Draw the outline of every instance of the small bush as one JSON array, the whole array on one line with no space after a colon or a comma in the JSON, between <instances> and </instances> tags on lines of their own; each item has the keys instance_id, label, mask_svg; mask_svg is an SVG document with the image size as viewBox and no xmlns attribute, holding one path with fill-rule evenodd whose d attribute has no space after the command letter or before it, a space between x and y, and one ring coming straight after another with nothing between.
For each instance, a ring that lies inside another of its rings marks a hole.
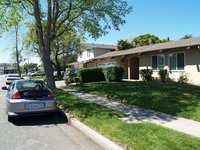
<instances>
[{"instance_id":1,"label":"small bush","mask_svg":"<svg viewBox=\"0 0 200 150\"><path fill-rule=\"evenodd\" d=\"M47 82L47 80L46 76L43 76L42 79L44 82Z\"/></svg>"},{"instance_id":2,"label":"small bush","mask_svg":"<svg viewBox=\"0 0 200 150\"><path fill-rule=\"evenodd\" d=\"M158 73L162 82L166 82L167 78L168 78L169 74L167 69L160 69Z\"/></svg>"},{"instance_id":3,"label":"small bush","mask_svg":"<svg viewBox=\"0 0 200 150\"><path fill-rule=\"evenodd\" d=\"M152 81L152 77L153 71L152 69L147 69L149 68L140 70L140 74L142 78L143 81Z\"/></svg>"},{"instance_id":4,"label":"small bush","mask_svg":"<svg viewBox=\"0 0 200 150\"><path fill-rule=\"evenodd\" d=\"M63 80L63 76L61 74L60 76L57 76L55 77L55 81L58 81Z\"/></svg>"},{"instance_id":5,"label":"small bush","mask_svg":"<svg viewBox=\"0 0 200 150\"><path fill-rule=\"evenodd\" d=\"M178 79L178 83L188 83L189 78L188 77L186 74L184 74L180 75L180 77Z\"/></svg>"},{"instance_id":6,"label":"small bush","mask_svg":"<svg viewBox=\"0 0 200 150\"><path fill-rule=\"evenodd\" d=\"M84 83L88 82L92 82L105 81L105 79L104 75L102 71L102 68L96 67L98 68L85 68L81 69L78 71L78 75L80 78L80 82Z\"/></svg>"},{"instance_id":7,"label":"small bush","mask_svg":"<svg viewBox=\"0 0 200 150\"><path fill-rule=\"evenodd\" d=\"M123 77L124 69L122 67L118 67L114 66L116 67L108 67L102 68L103 73L106 80L107 81L121 81L121 80Z\"/></svg>"}]
</instances>

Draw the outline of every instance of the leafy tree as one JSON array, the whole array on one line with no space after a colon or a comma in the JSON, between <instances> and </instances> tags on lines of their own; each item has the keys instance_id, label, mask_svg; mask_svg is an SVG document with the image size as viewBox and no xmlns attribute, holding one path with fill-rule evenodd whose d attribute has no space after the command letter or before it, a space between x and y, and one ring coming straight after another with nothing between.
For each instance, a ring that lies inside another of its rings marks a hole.
<instances>
[{"instance_id":1,"label":"leafy tree","mask_svg":"<svg viewBox=\"0 0 200 150\"><path fill-rule=\"evenodd\" d=\"M16 24L13 28L11 32L14 32L15 36L14 34L14 39L12 39L12 43L14 43L14 47L11 47L12 50L11 55L11 62L16 64L16 67L18 71L19 76L21 76L21 72L20 63L24 61L23 58L23 50L24 44L22 39L22 42L19 41L21 40L20 36L21 32L20 34L20 25L18 24Z\"/></svg>"},{"instance_id":2,"label":"leafy tree","mask_svg":"<svg viewBox=\"0 0 200 150\"><path fill-rule=\"evenodd\" d=\"M72 28L84 32L88 32L91 37L96 38L104 35L108 33L108 29L112 27L117 30L119 30L119 25L122 25L126 22L123 18L125 15L131 12L132 8L128 6L127 2L123 0L66 0L4 0L0 0L0 10L5 11L3 17L1 12L0 15L1 19L6 20L5 24L13 24L13 20L20 21L14 18L16 15L19 19L21 15L27 17L28 22L33 18L36 27L36 31L37 42L39 46L38 48L41 59L43 63L44 69L47 76L47 83L51 89L55 89L55 85L53 73L53 68L51 62L51 43L56 39L62 35L71 32Z\"/></svg>"},{"instance_id":3,"label":"leafy tree","mask_svg":"<svg viewBox=\"0 0 200 150\"><path fill-rule=\"evenodd\" d=\"M56 70L57 70L57 75L60 76L61 74L61 70L65 70L66 64L69 63L73 62L77 60L77 52L80 48L81 46L80 41L81 41L79 37L77 37L75 33L71 32L71 33L67 35L68 34L63 35L55 40L52 44L51 62Z\"/></svg>"},{"instance_id":4,"label":"leafy tree","mask_svg":"<svg viewBox=\"0 0 200 150\"><path fill-rule=\"evenodd\" d=\"M29 72L30 71L36 71L38 67L38 64L36 63L26 63L25 62L24 67L25 65Z\"/></svg>"},{"instance_id":5,"label":"leafy tree","mask_svg":"<svg viewBox=\"0 0 200 150\"><path fill-rule=\"evenodd\" d=\"M184 35L181 39L180 37L180 40L192 38L193 36L189 34Z\"/></svg>"},{"instance_id":6,"label":"leafy tree","mask_svg":"<svg viewBox=\"0 0 200 150\"><path fill-rule=\"evenodd\" d=\"M145 35L141 35L137 37L132 40L132 43L134 47L139 47L144 46L151 45L163 42L157 37L157 36L149 34L143 34Z\"/></svg>"},{"instance_id":7,"label":"leafy tree","mask_svg":"<svg viewBox=\"0 0 200 150\"><path fill-rule=\"evenodd\" d=\"M169 37L166 38L168 39L163 39L162 38L161 43L170 42L171 41Z\"/></svg>"},{"instance_id":8,"label":"leafy tree","mask_svg":"<svg viewBox=\"0 0 200 150\"><path fill-rule=\"evenodd\" d=\"M71 33L61 35L61 36L54 40L51 44L51 62L55 70L57 70L57 75L60 76L61 74L61 70L65 70L66 64L69 63L76 61L77 57L77 51L81 45L80 43L82 38L83 37L78 37L74 29L73 31L69 32ZM39 48L38 50L39 45L37 43L36 35L34 34L35 28L34 24L30 24L28 25L29 29L27 33L25 43L26 49L30 49L31 54L35 54L39 53Z\"/></svg>"},{"instance_id":9,"label":"leafy tree","mask_svg":"<svg viewBox=\"0 0 200 150\"><path fill-rule=\"evenodd\" d=\"M129 40L122 40L122 39L118 41L117 44L117 49L120 50L124 50L128 49L133 48L133 45L129 42L127 41Z\"/></svg>"}]
</instances>

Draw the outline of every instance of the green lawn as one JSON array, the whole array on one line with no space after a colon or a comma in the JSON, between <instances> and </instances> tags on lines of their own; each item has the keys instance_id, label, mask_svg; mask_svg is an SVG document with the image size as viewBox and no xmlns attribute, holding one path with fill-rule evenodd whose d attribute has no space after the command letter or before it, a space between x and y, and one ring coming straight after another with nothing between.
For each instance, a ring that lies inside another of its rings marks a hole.
<instances>
[{"instance_id":1,"label":"green lawn","mask_svg":"<svg viewBox=\"0 0 200 150\"><path fill-rule=\"evenodd\" d=\"M115 101L136 105L145 108L147 108L166 113L178 116L195 120L200 121L200 87L198 86L182 84L174 83L149 82L122 82L118 83L114 82L100 82L96 83L87 83L82 85L70 86L73 88L81 90L97 95L111 99Z\"/></svg>"},{"instance_id":2,"label":"green lawn","mask_svg":"<svg viewBox=\"0 0 200 150\"><path fill-rule=\"evenodd\" d=\"M98 131L119 144L123 145L126 149L143 150L196 150L200 149L200 139L166 128L156 125L148 123L128 124L123 122L117 119L124 116L122 113L87 101L74 96L62 90L55 90L54 93L58 100L58 105L62 106L66 111L75 116L84 123Z\"/></svg>"},{"instance_id":3,"label":"green lawn","mask_svg":"<svg viewBox=\"0 0 200 150\"><path fill-rule=\"evenodd\" d=\"M34 80L44 80L44 76L24 76L24 77Z\"/></svg>"}]
</instances>

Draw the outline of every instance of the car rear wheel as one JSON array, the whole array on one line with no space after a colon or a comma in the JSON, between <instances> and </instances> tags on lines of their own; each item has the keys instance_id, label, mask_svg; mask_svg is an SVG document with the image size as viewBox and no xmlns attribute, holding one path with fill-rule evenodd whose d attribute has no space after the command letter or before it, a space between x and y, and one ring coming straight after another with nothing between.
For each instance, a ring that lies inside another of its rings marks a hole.
<instances>
[{"instance_id":1,"label":"car rear wheel","mask_svg":"<svg viewBox=\"0 0 200 150\"><path fill-rule=\"evenodd\" d=\"M55 116L55 112L47 114L48 117L53 118Z\"/></svg>"},{"instance_id":2,"label":"car rear wheel","mask_svg":"<svg viewBox=\"0 0 200 150\"><path fill-rule=\"evenodd\" d=\"M8 117L8 122L11 122L15 119L13 117L9 116Z\"/></svg>"}]
</instances>

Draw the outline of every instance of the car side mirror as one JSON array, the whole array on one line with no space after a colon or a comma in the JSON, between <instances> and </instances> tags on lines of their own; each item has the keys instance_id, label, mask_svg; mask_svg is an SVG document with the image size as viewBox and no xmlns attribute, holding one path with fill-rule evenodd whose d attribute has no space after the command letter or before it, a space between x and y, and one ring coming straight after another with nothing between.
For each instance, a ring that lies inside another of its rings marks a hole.
<instances>
[{"instance_id":1,"label":"car side mirror","mask_svg":"<svg viewBox=\"0 0 200 150\"><path fill-rule=\"evenodd\" d=\"M2 90L8 90L9 88L5 86L4 87L3 85Z\"/></svg>"}]
</instances>

